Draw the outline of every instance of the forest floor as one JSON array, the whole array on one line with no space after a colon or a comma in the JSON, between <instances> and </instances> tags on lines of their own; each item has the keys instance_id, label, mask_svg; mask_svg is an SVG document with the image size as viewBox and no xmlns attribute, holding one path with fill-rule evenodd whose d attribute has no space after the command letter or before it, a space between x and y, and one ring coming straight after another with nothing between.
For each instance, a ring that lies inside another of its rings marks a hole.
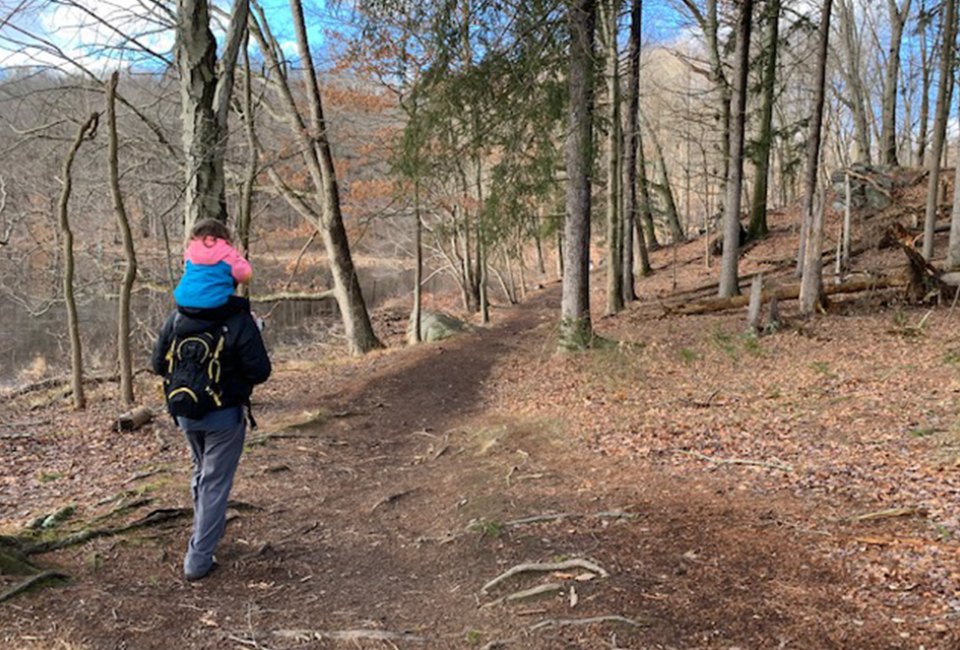
<instances>
[{"instance_id":1,"label":"forest floor","mask_svg":"<svg viewBox=\"0 0 960 650\"><path fill-rule=\"evenodd\" d=\"M801 648L960 648L960 424L955 412L960 385L960 316L948 304L936 308L902 305L898 291L866 292L832 303L826 314L800 321L785 302L782 328L760 338L744 335L743 309L699 316L670 315L670 306L693 300L717 273L705 267L701 240L653 254L655 273L637 283L642 298L617 317L595 318L595 329L611 344L580 354L556 356L559 284L531 293L522 305L495 308L492 325L438 344L399 347L354 360L322 349L274 350L275 375L255 396L260 430L250 433L232 496L237 502L218 556L222 569L198 584L183 581L180 561L190 530L190 515L32 558L38 565L67 573L71 580L0 603L0 647L17 649L318 648ZM69 413L65 401L34 394L5 405L0 426L0 532L15 533L30 520L70 503L77 507L63 530L133 521L158 508L189 507L187 446L167 418L131 434L109 432L114 386L102 386L86 414ZM765 269L792 283L789 261L797 240L788 225L796 215L774 214L772 236L746 254L740 272ZM902 253L870 250L855 260L855 270L903 267ZM522 572L486 589L486 584L516 565L569 562L567 568ZM594 314L602 314L602 270L596 273ZM538 586L543 594L507 601L503 597ZM22 579L0 575L0 591Z\"/></svg>"}]
</instances>

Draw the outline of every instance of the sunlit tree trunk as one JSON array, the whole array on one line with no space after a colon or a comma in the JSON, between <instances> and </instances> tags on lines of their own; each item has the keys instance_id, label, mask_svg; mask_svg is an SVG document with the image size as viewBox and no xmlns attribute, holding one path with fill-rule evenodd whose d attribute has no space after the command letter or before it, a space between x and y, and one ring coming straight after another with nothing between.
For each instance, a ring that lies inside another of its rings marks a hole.
<instances>
[{"instance_id":1,"label":"sunlit tree trunk","mask_svg":"<svg viewBox=\"0 0 960 650\"><path fill-rule=\"evenodd\" d=\"M887 0L888 15L890 20L890 41L883 89L880 146L881 161L888 165L898 165L896 122L896 113L898 86L900 71L900 54L903 31L910 10L911 0L903 0L903 7L898 7L897 0Z\"/></svg>"},{"instance_id":2,"label":"sunlit tree trunk","mask_svg":"<svg viewBox=\"0 0 960 650\"><path fill-rule=\"evenodd\" d=\"M593 109L593 86L594 38L596 15L595 0L573 0L568 9L568 23L571 37L569 57L569 112L565 151L567 174L565 241L559 344L560 350L573 350L586 348L591 344L593 335L590 313L589 292L589 264Z\"/></svg>"},{"instance_id":3,"label":"sunlit tree trunk","mask_svg":"<svg viewBox=\"0 0 960 650\"><path fill-rule=\"evenodd\" d=\"M639 126L638 121L639 99L640 44L642 13L642 0L631 0L631 17L628 44L628 62L629 68L627 98L625 144L624 178L623 247L623 297L626 302L636 300L634 242L639 253L641 270L645 274L649 272L650 266L648 252L642 230L636 227L638 220L637 200L638 188L637 160L639 144Z\"/></svg>"},{"instance_id":4,"label":"sunlit tree trunk","mask_svg":"<svg viewBox=\"0 0 960 650\"><path fill-rule=\"evenodd\" d=\"M951 78L955 68L954 56L957 25L957 0L945 0L944 14L944 39L941 54L940 81L936 104L934 129L930 146L928 184L925 210L924 231L922 253L924 258L928 260L933 256L934 234L938 210L942 159L953 84L943 82Z\"/></svg>"},{"instance_id":5,"label":"sunlit tree trunk","mask_svg":"<svg viewBox=\"0 0 960 650\"><path fill-rule=\"evenodd\" d=\"M751 36L753 0L741 0L737 26L737 44L734 73L734 91L730 133L730 161L726 187L726 196L723 219L724 224L723 251L719 288L719 297L729 297L739 293L737 265L739 256L740 216L742 185L743 153L746 112L746 98L749 70L750 34Z\"/></svg>"},{"instance_id":6,"label":"sunlit tree trunk","mask_svg":"<svg viewBox=\"0 0 960 650\"><path fill-rule=\"evenodd\" d=\"M823 218L814 218L814 201L817 188L817 179L824 111L826 69L829 41L832 0L825 0L822 13L819 34L819 48L814 92L815 96L807 145L807 156L802 219L803 218L807 235L804 242L805 248L801 265L802 273L800 295L800 310L802 314L808 315L813 313L820 301L822 290L821 261L822 233ZM817 211L822 216L822 209Z\"/></svg>"},{"instance_id":7,"label":"sunlit tree trunk","mask_svg":"<svg viewBox=\"0 0 960 650\"><path fill-rule=\"evenodd\" d=\"M624 308L623 293L623 261L621 199L621 146L620 85L618 35L619 0L605 0L602 9L604 39L606 48L606 64L605 77L609 110L609 129L607 145L607 207L606 231L607 249L606 280L606 311L608 315L620 312Z\"/></svg>"}]
</instances>

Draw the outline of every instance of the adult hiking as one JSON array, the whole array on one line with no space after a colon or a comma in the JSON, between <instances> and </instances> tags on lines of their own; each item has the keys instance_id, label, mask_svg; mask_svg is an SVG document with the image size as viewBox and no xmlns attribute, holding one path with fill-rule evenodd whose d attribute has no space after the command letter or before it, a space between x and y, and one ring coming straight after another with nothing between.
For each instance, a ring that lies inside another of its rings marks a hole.
<instances>
[{"instance_id":1,"label":"adult hiking","mask_svg":"<svg viewBox=\"0 0 960 650\"><path fill-rule=\"evenodd\" d=\"M152 370L164 378L164 390L168 409L190 445L192 460L192 478L191 487L194 509L193 530L183 562L184 576L187 581L201 580L217 568L214 554L225 530L228 498L244 444L248 420L252 423L249 407L253 387L267 380L272 369L258 325L251 314L248 300L233 296L222 306L211 309L193 309L180 307L167 318L159 334L152 356Z\"/></svg>"}]
</instances>

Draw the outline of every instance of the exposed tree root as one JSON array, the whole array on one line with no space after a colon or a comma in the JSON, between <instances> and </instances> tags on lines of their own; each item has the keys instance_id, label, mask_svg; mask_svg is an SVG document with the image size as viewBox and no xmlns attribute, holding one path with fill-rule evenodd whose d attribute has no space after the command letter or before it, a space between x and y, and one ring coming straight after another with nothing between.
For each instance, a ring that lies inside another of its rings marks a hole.
<instances>
[{"instance_id":1,"label":"exposed tree root","mask_svg":"<svg viewBox=\"0 0 960 650\"><path fill-rule=\"evenodd\" d=\"M69 576L61 572L54 570L47 570L30 577L0 595L0 603L12 598L43 582L55 579L64 580L69 579Z\"/></svg>"},{"instance_id":2,"label":"exposed tree root","mask_svg":"<svg viewBox=\"0 0 960 650\"><path fill-rule=\"evenodd\" d=\"M191 515L192 511L186 508L166 508L154 510L143 517L123 526L94 529L90 529L73 533L61 538L47 541L39 542L26 538L4 538L1 542L12 540L14 545L19 549L19 553L24 557L37 554L47 553L83 543L98 538L119 535L137 529L156 525Z\"/></svg>"},{"instance_id":3,"label":"exposed tree root","mask_svg":"<svg viewBox=\"0 0 960 650\"><path fill-rule=\"evenodd\" d=\"M533 632L556 627L564 627L608 623L618 623L634 627L646 627L652 624L652 620L641 620L631 619L618 615L605 616L577 619L549 619L536 624L530 627L529 631Z\"/></svg>"},{"instance_id":4,"label":"exposed tree root","mask_svg":"<svg viewBox=\"0 0 960 650\"><path fill-rule=\"evenodd\" d=\"M379 630L356 629L358 630L331 631L313 630L279 630L272 632L276 637L301 641L322 640L351 641L371 640L390 641L404 641L414 643L426 643L428 639L403 632L395 632Z\"/></svg>"},{"instance_id":5,"label":"exposed tree root","mask_svg":"<svg viewBox=\"0 0 960 650\"><path fill-rule=\"evenodd\" d=\"M506 603L519 601L547 594L559 592L564 590L564 585L557 583L548 583L528 589L515 592L483 605L482 608L487 608Z\"/></svg>"},{"instance_id":6,"label":"exposed tree root","mask_svg":"<svg viewBox=\"0 0 960 650\"><path fill-rule=\"evenodd\" d=\"M577 558L557 563L524 563L513 567L484 585L480 591L487 593L495 586L516 575L527 572L548 572L568 570L574 568L581 568L607 578L610 574L597 564L583 558Z\"/></svg>"}]
</instances>

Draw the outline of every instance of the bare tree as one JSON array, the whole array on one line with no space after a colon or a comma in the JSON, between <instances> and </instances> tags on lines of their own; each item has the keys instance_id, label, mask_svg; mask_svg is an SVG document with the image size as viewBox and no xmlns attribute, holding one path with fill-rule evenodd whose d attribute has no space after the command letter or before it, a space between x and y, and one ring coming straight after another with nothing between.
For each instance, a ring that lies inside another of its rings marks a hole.
<instances>
[{"instance_id":1,"label":"bare tree","mask_svg":"<svg viewBox=\"0 0 960 650\"><path fill-rule=\"evenodd\" d=\"M71 374L74 408L79 411L85 408L86 402L83 384L83 366L78 314L74 291L74 274L75 270L73 237L68 214L69 201L72 189L72 166L77 153L84 141L95 138L100 113L94 113L78 128L74 141L63 162L62 171L62 188L58 205L58 215L59 225L63 240L63 291L67 312L67 322L71 353Z\"/></svg>"},{"instance_id":2,"label":"bare tree","mask_svg":"<svg viewBox=\"0 0 960 650\"><path fill-rule=\"evenodd\" d=\"M820 38L814 91L815 93L807 146L807 154L803 208L802 216L806 237L801 237L803 249L801 266L802 270L800 297L800 313L807 315L812 314L820 302L822 291L821 260L823 209L814 211L814 202L817 186L825 96L826 69L829 41L832 0L824 0L819 33Z\"/></svg>"},{"instance_id":3,"label":"bare tree","mask_svg":"<svg viewBox=\"0 0 960 650\"><path fill-rule=\"evenodd\" d=\"M890 23L890 40L883 89L880 148L881 159L884 164L891 165L898 165L897 147L896 114L898 87L898 82L900 74L900 53L903 33L906 21L910 10L911 0L902 0L902 6L898 6L897 0L887 0L887 6Z\"/></svg>"},{"instance_id":4,"label":"bare tree","mask_svg":"<svg viewBox=\"0 0 960 650\"><path fill-rule=\"evenodd\" d=\"M600 9L603 20L603 32L606 49L606 63L605 76L609 109L609 131L607 145L607 218L606 227L607 251L606 280L607 314L617 314L624 308L623 291L623 261L621 199L621 149L620 82L618 36L620 0L605 0Z\"/></svg>"},{"instance_id":5,"label":"bare tree","mask_svg":"<svg viewBox=\"0 0 960 650\"><path fill-rule=\"evenodd\" d=\"M746 115L746 101L749 70L749 57L752 20L753 0L741 0L737 24L737 47L735 56L733 105L731 114L730 143L729 147L730 157L726 187L726 197L724 211L723 253L719 287L719 297L729 297L739 293L738 276L739 241L741 228L740 219L742 184L743 151Z\"/></svg>"},{"instance_id":6,"label":"bare tree","mask_svg":"<svg viewBox=\"0 0 960 650\"><path fill-rule=\"evenodd\" d=\"M275 40L270 33L263 10L258 7L259 23L251 22L251 33L257 41L271 74L271 79L279 92L289 124L297 141L314 189L319 211L313 209L305 203L302 197L288 190L283 195L295 209L318 227L330 262L334 285L334 291L344 325L348 346L353 354L361 354L382 346L372 328L354 265L342 216L337 178L325 122L322 103L304 21L302 5L298 0L290 0L290 4L303 76L309 112L309 125L301 113L291 87L289 79L280 63ZM278 178L279 186L285 187Z\"/></svg>"},{"instance_id":7,"label":"bare tree","mask_svg":"<svg viewBox=\"0 0 960 650\"><path fill-rule=\"evenodd\" d=\"M122 239L124 255L126 261L123 280L119 294L117 351L120 377L120 390L122 402L129 405L134 403L133 379L130 343L130 312L131 292L137 273L137 261L130 227L120 188L119 174L117 124L115 95L119 74L115 71L107 82L106 109L109 141L108 161L111 195Z\"/></svg>"},{"instance_id":8,"label":"bare tree","mask_svg":"<svg viewBox=\"0 0 960 650\"><path fill-rule=\"evenodd\" d=\"M638 182L637 160L640 141L638 118L639 103L640 45L642 10L642 0L631 0L631 18L628 45L628 56L629 72L628 77L624 172L623 253L623 297L626 302L636 300L635 279L634 241L636 241L640 257L641 268L644 273L649 272L650 266L648 251L642 230L637 226L639 222L637 206Z\"/></svg>"},{"instance_id":9,"label":"bare tree","mask_svg":"<svg viewBox=\"0 0 960 650\"><path fill-rule=\"evenodd\" d=\"M930 144L929 170L922 253L925 259L929 260L933 254L934 234L939 202L941 163L944 148L949 110L953 86L952 75L955 68L954 56L957 25L957 0L945 0L943 18L944 37L941 55L939 86L935 111L934 130Z\"/></svg>"}]
</instances>

